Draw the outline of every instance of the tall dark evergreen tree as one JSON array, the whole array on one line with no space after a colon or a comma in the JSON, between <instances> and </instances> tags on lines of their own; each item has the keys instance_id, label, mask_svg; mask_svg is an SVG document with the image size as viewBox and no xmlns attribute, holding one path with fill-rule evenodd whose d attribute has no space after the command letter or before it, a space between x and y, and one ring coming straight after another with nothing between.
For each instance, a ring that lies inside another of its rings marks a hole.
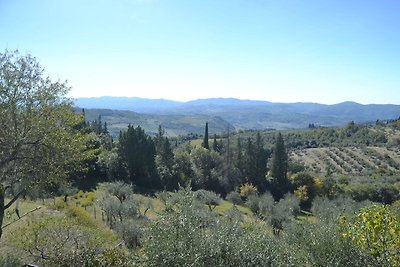
<instances>
[{"instance_id":1,"label":"tall dark evergreen tree","mask_svg":"<svg viewBox=\"0 0 400 267\"><path fill-rule=\"evenodd\" d=\"M255 168L256 176L261 178L265 181L265 176L267 172L267 167L268 151L264 148L262 139L260 133L261 132L257 132L255 145L255 149L254 154L255 152Z\"/></svg>"},{"instance_id":2,"label":"tall dark evergreen tree","mask_svg":"<svg viewBox=\"0 0 400 267\"><path fill-rule=\"evenodd\" d=\"M154 143L151 137L148 136L140 126L135 128L129 124L128 130L121 133L119 142L118 153L121 159L126 163L129 175L129 181L137 185L145 187L153 187L158 186L154 176L155 172L155 157L156 151Z\"/></svg>"},{"instance_id":3,"label":"tall dark evergreen tree","mask_svg":"<svg viewBox=\"0 0 400 267\"><path fill-rule=\"evenodd\" d=\"M107 122L104 122L104 126L102 130L104 134L108 134L109 133L108 130L107 126Z\"/></svg>"},{"instance_id":4,"label":"tall dark evergreen tree","mask_svg":"<svg viewBox=\"0 0 400 267\"><path fill-rule=\"evenodd\" d=\"M213 150L217 152L221 152L221 150L222 146L220 142L218 142L217 137L216 133L215 135L214 133L213 146Z\"/></svg>"},{"instance_id":5,"label":"tall dark evergreen tree","mask_svg":"<svg viewBox=\"0 0 400 267\"><path fill-rule=\"evenodd\" d=\"M209 145L208 138L209 140L208 127L208 122L206 122L205 128L205 132L202 146L207 149L209 149Z\"/></svg>"},{"instance_id":6,"label":"tall dark evergreen tree","mask_svg":"<svg viewBox=\"0 0 400 267\"><path fill-rule=\"evenodd\" d=\"M287 177L288 161L288 157L283 138L281 134L282 133L278 133L274 149L273 154L271 165L271 174L272 178L271 180L270 187L271 193L276 201L279 201L289 190L289 182Z\"/></svg>"},{"instance_id":7,"label":"tall dark evergreen tree","mask_svg":"<svg viewBox=\"0 0 400 267\"><path fill-rule=\"evenodd\" d=\"M171 147L168 137L164 136L165 132L160 124L157 134L155 138L156 156L156 166L158 174L161 180L161 186L168 190L173 190L178 188L179 183L174 167L175 163L174 154Z\"/></svg>"},{"instance_id":8,"label":"tall dark evergreen tree","mask_svg":"<svg viewBox=\"0 0 400 267\"><path fill-rule=\"evenodd\" d=\"M242 142L240 137L238 137L237 142L236 162L236 166L243 174L244 166L243 157L243 153Z\"/></svg>"},{"instance_id":9,"label":"tall dark evergreen tree","mask_svg":"<svg viewBox=\"0 0 400 267\"><path fill-rule=\"evenodd\" d=\"M260 192L265 192L267 183L265 177L266 172L267 154L266 150L263 147L262 141L260 136L258 135L255 144L250 137L248 138L247 143L245 147L243 158L243 173L246 177L247 181L257 186L257 187Z\"/></svg>"},{"instance_id":10,"label":"tall dark evergreen tree","mask_svg":"<svg viewBox=\"0 0 400 267\"><path fill-rule=\"evenodd\" d=\"M97 129L95 130L97 134L101 134L103 132L102 127L101 115L99 115L98 118L96 126L97 126Z\"/></svg>"},{"instance_id":11,"label":"tall dark evergreen tree","mask_svg":"<svg viewBox=\"0 0 400 267\"><path fill-rule=\"evenodd\" d=\"M255 163L254 165L255 161L254 145L252 140L249 136L245 145L244 155L243 164L243 172L246 177L248 182L251 182L252 178L255 174Z\"/></svg>"}]
</instances>

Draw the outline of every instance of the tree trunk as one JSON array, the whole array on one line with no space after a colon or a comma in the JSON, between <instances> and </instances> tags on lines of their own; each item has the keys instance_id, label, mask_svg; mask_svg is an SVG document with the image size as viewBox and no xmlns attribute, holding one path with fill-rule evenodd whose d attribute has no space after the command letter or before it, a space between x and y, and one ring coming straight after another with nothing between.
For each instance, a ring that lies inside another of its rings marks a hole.
<instances>
[{"instance_id":1,"label":"tree trunk","mask_svg":"<svg viewBox=\"0 0 400 267\"><path fill-rule=\"evenodd\" d=\"M5 190L3 186L1 184L0 187L0 240L2 236L2 229L4 216L5 208Z\"/></svg>"},{"instance_id":2,"label":"tree trunk","mask_svg":"<svg viewBox=\"0 0 400 267\"><path fill-rule=\"evenodd\" d=\"M2 236L2 232L3 224L5 210L9 208L25 191L25 190L20 191L17 195L15 195L6 205L5 202L5 190L6 190L4 186L0 184L0 240Z\"/></svg>"}]
</instances>

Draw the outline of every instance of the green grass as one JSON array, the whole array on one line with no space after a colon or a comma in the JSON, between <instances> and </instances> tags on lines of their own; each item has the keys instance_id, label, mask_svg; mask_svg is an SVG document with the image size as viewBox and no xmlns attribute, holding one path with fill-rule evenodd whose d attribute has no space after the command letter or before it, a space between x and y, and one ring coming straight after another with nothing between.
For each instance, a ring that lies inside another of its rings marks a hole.
<instances>
[{"instance_id":1,"label":"green grass","mask_svg":"<svg viewBox=\"0 0 400 267\"><path fill-rule=\"evenodd\" d=\"M242 212L246 215L249 216L253 215L252 211L248 208L240 205L235 205L232 203L228 201L224 200L222 200L219 205L216 206L214 210L218 213L222 215L226 214L227 211L235 206Z\"/></svg>"},{"instance_id":2,"label":"green grass","mask_svg":"<svg viewBox=\"0 0 400 267\"><path fill-rule=\"evenodd\" d=\"M15 210L18 204L18 208L20 216L21 216L32 210L36 209L38 207L44 208L44 204L40 201L36 201L22 200L21 199L11 205L11 207L6 210L5 213L3 225L5 225L18 219L18 217ZM5 203L9 203L10 199L5 199Z\"/></svg>"}]
</instances>

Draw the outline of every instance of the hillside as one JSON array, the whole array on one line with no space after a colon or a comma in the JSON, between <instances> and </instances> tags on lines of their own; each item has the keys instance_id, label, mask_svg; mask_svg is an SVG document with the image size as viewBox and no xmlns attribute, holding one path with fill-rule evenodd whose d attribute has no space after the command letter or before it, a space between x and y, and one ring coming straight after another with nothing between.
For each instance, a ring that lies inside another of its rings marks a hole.
<instances>
[{"instance_id":1,"label":"hillside","mask_svg":"<svg viewBox=\"0 0 400 267\"><path fill-rule=\"evenodd\" d=\"M326 128L293 130L289 130L281 132L285 141L291 160L305 166L307 170L324 175L328 173L342 175L361 175L365 176L378 175L398 175L400 172L400 120L386 121L379 122L374 125L357 124L349 123L346 127L338 128ZM276 136L276 131L263 131L261 134L266 147L273 150ZM255 131L246 131L233 135L233 144L237 143L236 139L246 140L255 136Z\"/></svg>"},{"instance_id":2,"label":"hillside","mask_svg":"<svg viewBox=\"0 0 400 267\"><path fill-rule=\"evenodd\" d=\"M130 111L122 110L100 109L85 109L86 120L91 121L96 120L100 115L103 122L107 122L108 129L112 136L117 136L120 130L126 129L128 124L136 126L139 125L150 135L156 133L159 125L162 125L168 135L171 136L185 135L189 133L200 134L204 133L205 122L208 122L210 127L210 133L225 132L228 128L234 130L233 126L219 117L204 115L158 115L142 114Z\"/></svg>"},{"instance_id":3,"label":"hillside","mask_svg":"<svg viewBox=\"0 0 400 267\"><path fill-rule=\"evenodd\" d=\"M98 98L79 98L75 100L75 105L84 108L127 110L141 113L163 115L193 115L214 116L219 117L233 125L237 129L264 129L269 128L280 129L288 129L305 128L311 123L320 126L332 127L333 126L342 126L351 121L362 123L385 119L394 119L400 116L400 105L381 105L377 104L367 105L363 105L353 102L345 102L333 105L328 105L313 103L275 103L264 101L243 100L230 98L219 98L203 99L185 102L181 102L161 99L144 99L135 97L131 98L127 97L100 97ZM117 125L118 121L114 120Z\"/></svg>"},{"instance_id":4,"label":"hillside","mask_svg":"<svg viewBox=\"0 0 400 267\"><path fill-rule=\"evenodd\" d=\"M359 175L394 174L400 174L400 150L397 148L375 147L360 147L362 148L353 147L345 148L330 147L326 148L311 148L291 151L290 158L303 164L307 169L316 173L327 173Z\"/></svg>"}]
</instances>

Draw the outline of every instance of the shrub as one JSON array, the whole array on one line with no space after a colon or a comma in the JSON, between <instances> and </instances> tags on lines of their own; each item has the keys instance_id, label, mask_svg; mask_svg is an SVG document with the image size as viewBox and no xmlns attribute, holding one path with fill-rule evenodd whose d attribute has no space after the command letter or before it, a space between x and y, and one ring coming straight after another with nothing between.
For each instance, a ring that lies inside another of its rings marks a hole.
<instances>
[{"instance_id":1,"label":"shrub","mask_svg":"<svg viewBox=\"0 0 400 267\"><path fill-rule=\"evenodd\" d=\"M260 196L252 194L250 195L249 195L245 203L245 204L253 213L258 214L260 209Z\"/></svg>"},{"instance_id":2,"label":"shrub","mask_svg":"<svg viewBox=\"0 0 400 267\"><path fill-rule=\"evenodd\" d=\"M0 258L0 266L5 267L18 267L23 266L23 263L18 259L14 256L8 255L5 256L1 255Z\"/></svg>"},{"instance_id":3,"label":"shrub","mask_svg":"<svg viewBox=\"0 0 400 267\"><path fill-rule=\"evenodd\" d=\"M121 222L117 222L115 225L115 229L119 236L123 239L125 243L128 248L134 248L140 246L141 244L140 240L143 234L143 232L139 225L132 220L126 220Z\"/></svg>"},{"instance_id":4,"label":"shrub","mask_svg":"<svg viewBox=\"0 0 400 267\"><path fill-rule=\"evenodd\" d=\"M144 244L143 251L146 256L142 266L193 266L197 267L214 266L240 267L245 266L357 266L382 266L371 256L359 249L342 237L336 224L314 224L306 222L299 224L293 224L282 232L281 236L277 238L271 235L269 226L259 222L248 222L242 227L243 222L237 211L232 211L236 216L218 216L213 212L199 206L191 195L178 193L177 198L182 200L161 215L159 221L151 223L149 232L150 236ZM288 207L291 202L296 199L292 196L286 196L286 203L282 202L282 207ZM265 195L265 201L273 197ZM279 210L291 210L280 207Z\"/></svg>"},{"instance_id":5,"label":"shrub","mask_svg":"<svg viewBox=\"0 0 400 267\"><path fill-rule=\"evenodd\" d=\"M236 205L242 205L243 203L243 201L240 195L241 194L235 191L231 191L233 192L228 193L226 197L226 201L227 200L231 202Z\"/></svg>"},{"instance_id":6,"label":"shrub","mask_svg":"<svg viewBox=\"0 0 400 267\"><path fill-rule=\"evenodd\" d=\"M121 181L116 181L118 182L106 183L105 185L107 193L111 195L116 197L121 203L133 194L133 191L132 186Z\"/></svg>"},{"instance_id":7,"label":"shrub","mask_svg":"<svg viewBox=\"0 0 400 267\"><path fill-rule=\"evenodd\" d=\"M195 198L202 203L208 206L209 209L212 210L221 202L221 198L213 192L201 189L199 190L197 190L194 194Z\"/></svg>"},{"instance_id":8,"label":"shrub","mask_svg":"<svg viewBox=\"0 0 400 267\"><path fill-rule=\"evenodd\" d=\"M400 256L399 252L400 242L400 223L390 211L388 206L382 205L373 205L362 209L354 216L342 216L340 219L340 223L343 232L343 236L349 238L358 246L370 254L385 261L389 261L395 266L400 266Z\"/></svg>"},{"instance_id":9,"label":"shrub","mask_svg":"<svg viewBox=\"0 0 400 267\"><path fill-rule=\"evenodd\" d=\"M250 183L245 183L240 186L240 195L241 197L246 199L251 195L256 195L258 194L258 190L256 186Z\"/></svg>"},{"instance_id":10,"label":"shrub","mask_svg":"<svg viewBox=\"0 0 400 267\"><path fill-rule=\"evenodd\" d=\"M342 196L331 200L326 197L316 197L313 202L311 210L314 215L323 220L328 221L337 221L340 216L344 215L348 215L356 213L360 208L370 205L371 202L368 201L358 202L347 196Z\"/></svg>"},{"instance_id":11,"label":"shrub","mask_svg":"<svg viewBox=\"0 0 400 267\"><path fill-rule=\"evenodd\" d=\"M291 224L281 236L282 241L282 246L287 249L291 249L290 257L294 257L302 261L298 266L375 266L384 266L372 257L361 250L343 237L338 229L336 222L332 222L328 223L324 222L318 222L314 223L308 222L303 222L300 224ZM280 265L284 266L288 265Z\"/></svg>"},{"instance_id":12,"label":"shrub","mask_svg":"<svg viewBox=\"0 0 400 267\"><path fill-rule=\"evenodd\" d=\"M92 264L92 261L106 250L115 245L116 237L106 230L83 225L76 219L67 217L63 218L42 216L43 217L32 217L28 224L23 226L19 226L11 235L8 241L24 251L28 252L33 258L34 262L40 265L59 266L97 266Z\"/></svg>"}]
</instances>

